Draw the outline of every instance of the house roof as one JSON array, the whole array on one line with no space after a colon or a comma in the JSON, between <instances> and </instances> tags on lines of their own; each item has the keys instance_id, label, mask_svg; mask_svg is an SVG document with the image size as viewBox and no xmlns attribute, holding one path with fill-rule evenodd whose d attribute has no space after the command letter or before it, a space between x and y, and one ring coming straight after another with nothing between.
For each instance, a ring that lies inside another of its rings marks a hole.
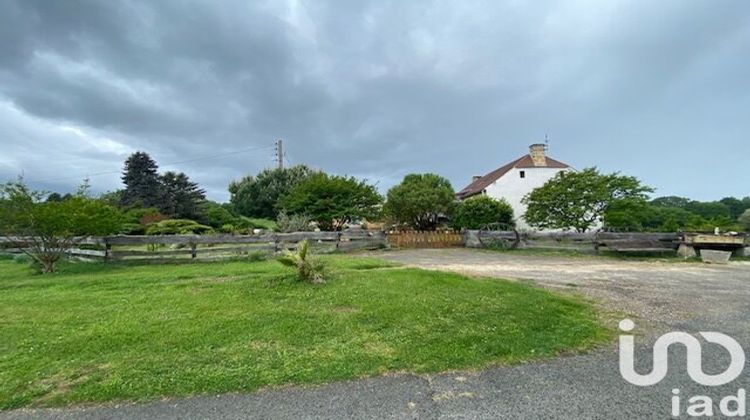
<instances>
[{"instance_id":1,"label":"house roof","mask_svg":"<svg viewBox=\"0 0 750 420\"><path fill-rule=\"evenodd\" d=\"M527 154L477 179L456 194L459 199L464 199L481 193L490 185L514 168L569 168L570 166L564 163L545 156L546 164L542 166L535 165L530 155Z\"/></svg>"}]
</instances>

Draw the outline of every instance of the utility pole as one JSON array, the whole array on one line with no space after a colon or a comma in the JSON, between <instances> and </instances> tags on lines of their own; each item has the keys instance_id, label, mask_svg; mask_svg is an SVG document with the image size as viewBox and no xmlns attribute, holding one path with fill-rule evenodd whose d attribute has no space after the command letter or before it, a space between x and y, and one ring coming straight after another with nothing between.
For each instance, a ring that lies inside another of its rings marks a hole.
<instances>
[{"instance_id":1,"label":"utility pole","mask_svg":"<svg viewBox=\"0 0 750 420\"><path fill-rule=\"evenodd\" d=\"M283 140L279 138L276 142L276 153L278 169L284 169L284 163L283 144Z\"/></svg>"}]
</instances>

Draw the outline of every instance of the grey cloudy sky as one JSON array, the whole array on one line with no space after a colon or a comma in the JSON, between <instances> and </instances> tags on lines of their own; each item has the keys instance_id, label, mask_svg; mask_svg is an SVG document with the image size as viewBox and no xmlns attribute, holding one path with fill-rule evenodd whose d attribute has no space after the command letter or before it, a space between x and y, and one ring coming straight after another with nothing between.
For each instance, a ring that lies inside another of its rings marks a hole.
<instances>
[{"instance_id":1,"label":"grey cloudy sky","mask_svg":"<svg viewBox=\"0 0 750 420\"><path fill-rule=\"evenodd\" d=\"M21 173L38 188L61 191L71 190L88 174L96 191L120 188L118 172L127 154L145 149L166 169L182 170L207 189L211 198L225 201L227 182L271 165L274 139L284 138L289 163L303 163L332 172L368 178L385 190L409 172L436 172L449 178L458 190L475 174L483 174L525 153L529 144L550 135L551 155L576 167L592 166L637 176L658 189L660 195L682 195L700 199L750 195L748 161L750 154L750 2L746 1L464 1L167 1L64 1L0 0L0 179L10 179Z\"/></svg>"}]
</instances>

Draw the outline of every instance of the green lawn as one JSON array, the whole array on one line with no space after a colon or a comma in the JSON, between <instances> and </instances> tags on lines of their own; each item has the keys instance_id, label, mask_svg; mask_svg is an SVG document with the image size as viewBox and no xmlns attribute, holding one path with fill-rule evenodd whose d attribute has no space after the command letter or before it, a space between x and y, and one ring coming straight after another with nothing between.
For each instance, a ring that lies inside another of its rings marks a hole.
<instances>
[{"instance_id":1,"label":"green lawn","mask_svg":"<svg viewBox=\"0 0 750 420\"><path fill-rule=\"evenodd\" d=\"M395 267L381 260L340 255L327 257L335 273L327 284L316 286L293 281L293 272L274 261L146 265L66 264L54 275L36 275L24 264L0 259L0 410L26 406L51 406L121 400L145 400L168 396L255 390L269 385L318 383L398 371L427 372L480 367L554 355L567 350L588 348L609 338L611 333L602 327L593 308L588 303L516 283L498 280L469 279L460 275Z\"/></svg>"}]
</instances>

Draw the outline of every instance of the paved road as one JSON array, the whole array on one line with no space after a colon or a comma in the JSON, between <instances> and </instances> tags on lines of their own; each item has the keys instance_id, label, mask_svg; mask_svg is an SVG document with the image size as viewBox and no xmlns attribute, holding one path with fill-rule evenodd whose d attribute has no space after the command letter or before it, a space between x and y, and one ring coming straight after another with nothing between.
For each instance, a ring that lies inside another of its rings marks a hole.
<instances>
[{"instance_id":1,"label":"paved road","mask_svg":"<svg viewBox=\"0 0 750 420\"><path fill-rule=\"evenodd\" d=\"M228 419L253 418L477 418L496 419L500 418L641 419L670 417L672 389L679 388L684 401L695 395L712 396L718 414L719 398L737 392L739 388L750 389L750 369L729 385L709 389L693 384L685 372L685 351L676 346L671 353L669 376L658 385L644 389L628 384L619 377L617 348L612 346L592 353L506 368L496 368L478 372L457 372L434 375L395 375L310 388L297 387L250 394L168 400L138 405L111 406L69 410L28 410L0 413L0 418L16 419L37 418L84 419L205 418ZM637 354L639 371L644 372L650 367L649 342L656 334L670 330L723 332L732 336L750 352L750 264L743 263L726 266L708 266L692 264L625 262L593 258L533 257L457 249L395 252L386 254L387 258L415 266L453 270L469 274L531 280L542 285L598 298L607 309L632 313L641 326L649 320L648 334ZM728 364L728 356L720 347L704 345L704 370L708 373L720 373Z\"/></svg>"}]
</instances>

